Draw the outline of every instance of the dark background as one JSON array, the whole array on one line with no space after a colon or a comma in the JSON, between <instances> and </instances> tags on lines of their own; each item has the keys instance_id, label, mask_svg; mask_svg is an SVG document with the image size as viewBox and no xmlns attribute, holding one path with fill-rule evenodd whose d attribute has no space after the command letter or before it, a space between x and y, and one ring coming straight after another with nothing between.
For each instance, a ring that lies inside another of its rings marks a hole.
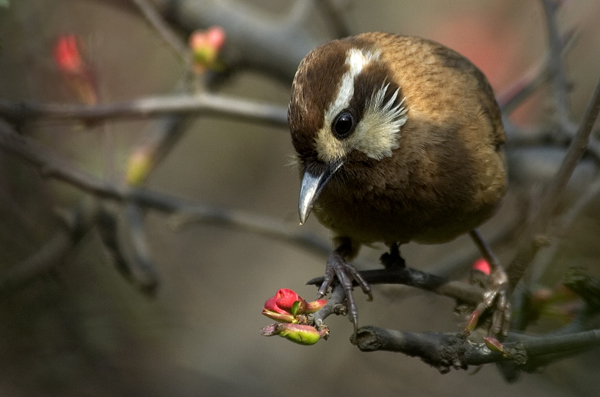
<instances>
[{"instance_id":1,"label":"dark background","mask_svg":"<svg viewBox=\"0 0 600 397\"><path fill-rule=\"evenodd\" d=\"M226 395L403 395L572 396L595 395L600 390L594 378L600 367L596 351L554 364L540 374L525 375L517 384L507 385L491 364L472 376L473 369L442 374L416 359L393 353L361 353L347 341L352 329L346 318L328 318L332 338L310 347L297 346L279 338L261 338L258 330L271 322L260 314L263 302L280 288L291 288L312 300L316 289L303 285L307 279L323 274L325 258L247 232L208 225L195 225L176 232L164 214L148 212L148 238L162 283L155 299L141 295L116 272L95 231L88 233L56 271L0 298L0 396L59 395L145 395L149 396ZM51 49L59 33L74 32L83 39L89 60L97 67L103 103L170 93L185 69L141 17L99 0L12 0L8 9L0 8L0 99L77 103L52 61ZM293 152L287 130L224 120L198 119L153 175L148 186L159 191L226 208L240 208L297 224L298 170L288 165ZM486 73L498 93L545 53L546 35L542 9L538 1L363 1L354 1L348 13L356 32L379 30L427 37L451 46L471 58ZM0 271L17 265L53 236L59 226L54 216L57 208L70 208L85 195L59 182L42 180L36 171L4 152L0 152ZM390 287L375 287L375 302L368 303L357 293L361 324L413 331L452 332L458 328L451 300L423 293L406 294L406 290ZM571 100L574 117L580 117L600 71L600 2L579 0L566 3L560 18L562 28L577 26L581 36L566 62L573 85ZM94 174L102 175L101 129L65 122L38 122L27 125L23 132L63 154L65 158ZM599 227L596 208L579 221L573 230L563 231L564 247L556 268L576 262L597 269ZM224 86L222 93L286 105L290 87L257 73L239 73ZM444 257L473 249L466 237L442 246L409 245L402 251L409 265L424 270ZM131 147L140 140L150 121L118 121L106 126L116 135L116 169L123 173ZM522 186L515 182L500 214L482 229L485 235L517 215L523 191L535 198L536 184ZM549 108L543 89L511 117L523 126L544 124ZM286 13L290 1L246 1L268 13ZM362 249L361 260L375 268L383 247ZM327 231L312 218L305 227L327 238ZM313 28L326 32L327 24L316 14ZM500 248L501 258L511 258L511 245ZM546 280L551 287L559 278Z\"/></svg>"}]
</instances>

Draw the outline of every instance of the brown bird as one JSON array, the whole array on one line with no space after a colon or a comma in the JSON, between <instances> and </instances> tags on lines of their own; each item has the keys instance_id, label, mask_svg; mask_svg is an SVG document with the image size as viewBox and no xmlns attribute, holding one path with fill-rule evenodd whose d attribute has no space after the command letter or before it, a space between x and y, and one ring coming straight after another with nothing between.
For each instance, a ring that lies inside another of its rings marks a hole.
<instances>
[{"instance_id":1,"label":"brown bird","mask_svg":"<svg viewBox=\"0 0 600 397\"><path fill-rule=\"evenodd\" d=\"M485 245L475 229L494 214L506 191L506 163L502 148L505 138L500 112L492 88L483 73L466 58L441 44L426 39L382 33L366 33L318 46L303 59L294 78L288 116L293 145L296 150L302 174L299 208L300 221L304 224L312 209L320 222L333 231L335 248L328 258L324 281L319 290L319 297L324 296L336 276L344 288L349 308L349 317L357 331L357 310L352 294L353 279L370 297L370 288L349 261L356 255L361 245L382 242L389 246L391 254L399 257L398 246L413 241L421 243L443 243L469 232L481 248ZM490 307L499 294L502 312L495 327L505 333L509 315L505 296L506 276L492 257L491 259L497 279L480 308Z\"/></svg>"}]
</instances>

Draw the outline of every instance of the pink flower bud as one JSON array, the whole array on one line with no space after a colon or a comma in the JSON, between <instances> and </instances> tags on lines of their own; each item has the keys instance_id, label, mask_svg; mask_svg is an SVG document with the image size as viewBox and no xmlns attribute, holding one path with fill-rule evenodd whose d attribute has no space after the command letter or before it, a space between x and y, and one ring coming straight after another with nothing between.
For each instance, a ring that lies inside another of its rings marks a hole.
<instances>
[{"instance_id":1,"label":"pink flower bud","mask_svg":"<svg viewBox=\"0 0 600 397\"><path fill-rule=\"evenodd\" d=\"M327 304L327 300L322 299L310 302L307 303L305 314L306 313L314 313L321 309L322 308Z\"/></svg>"},{"instance_id":2,"label":"pink flower bud","mask_svg":"<svg viewBox=\"0 0 600 397\"><path fill-rule=\"evenodd\" d=\"M59 37L53 49L53 55L57 65L62 72L71 73L81 73L83 70L83 62L78 47L77 39L74 34L70 34Z\"/></svg>"},{"instance_id":3,"label":"pink flower bud","mask_svg":"<svg viewBox=\"0 0 600 397\"><path fill-rule=\"evenodd\" d=\"M81 54L80 47L80 40L73 34L59 36L53 50L53 57L58 68L65 78L68 85L77 95L81 101L87 104L96 104L98 100L98 96L95 76L91 68L85 61Z\"/></svg>"},{"instance_id":4,"label":"pink flower bud","mask_svg":"<svg viewBox=\"0 0 600 397\"><path fill-rule=\"evenodd\" d=\"M214 26L205 31L198 30L193 32L190 36L189 41L189 45L192 51L194 62L194 66L197 72L201 72L207 69L216 70L220 70L224 68L224 65L218 59L219 54L225 42L226 36L225 32L220 26Z\"/></svg>"},{"instance_id":5,"label":"pink flower bud","mask_svg":"<svg viewBox=\"0 0 600 397\"><path fill-rule=\"evenodd\" d=\"M496 339L492 337L483 337L484 341L487 347L492 351L503 353L504 353L504 348L502 344Z\"/></svg>"},{"instance_id":6,"label":"pink flower bud","mask_svg":"<svg viewBox=\"0 0 600 397\"><path fill-rule=\"evenodd\" d=\"M282 314L289 314L288 312L280 308L277 304L277 296L273 296L266 301L264 305L264 309L274 312Z\"/></svg>"},{"instance_id":7,"label":"pink flower bud","mask_svg":"<svg viewBox=\"0 0 600 397\"><path fill-rule=\"evenodd\" d=\"M276 305L280 308L284 310L289 313L292 313L292 309L295 302L299 301L301 302L299 312L298 314L303 313L303 310L306 305L305 301L295 292L292 290L283 288L278 290L275 296L276 300ZM304 304L301 303L304 302Z\"/></svg>"},{"instance_id":8,"label":"pink flower bud","mask_svg":"<svg viewBox=\"0 0 600 397\"><path fill-rule=\"evenodd\" d=\"M265 302L263 309L262 314L277 321L287 323L297 323L301 321L299 315L301 315L315 312L322 308L328 302L325 300L319 300L308 303L295 292L292 290L283 288L278 290L276 294Z\"/></svg>"},{"instance_id":9,"label":"pink flower bud","mask_svg":"<svg viewBox=\"0 0 600 397\"><path fill-rule=\"evenodd\" d=\"M479 318L481 314L482 313L478 310L474 310L470 316L466 326L465 331L469 334L475 329L478 323Z\"/></svg>"},{"instance_id":10,"label":"pink flower bud","mask_svg":"<svg viewBox=\"0 0 600 397\"><path fill-rule=\"evenodd\" d=\"M484 258L480 258L474 262L471 269L479 271L485 274L486 275L490 275L491 272L491 268L488 262Z\"/></svg>"}]
</instances>

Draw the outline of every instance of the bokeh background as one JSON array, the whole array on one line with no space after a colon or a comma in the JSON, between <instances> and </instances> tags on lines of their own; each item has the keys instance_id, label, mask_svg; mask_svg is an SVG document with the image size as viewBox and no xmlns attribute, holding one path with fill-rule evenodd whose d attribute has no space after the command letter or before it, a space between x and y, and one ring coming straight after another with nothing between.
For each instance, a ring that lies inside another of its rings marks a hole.
<instances>
[{"instance_id":1,"label":"bokeh background","mask_svg":"<svg viewBox=\"0 0 600 397\"><path fill-rule=\"evenodd\" d=\"M261 337L258 330L271 322L260 314L264 301L282 287L291 288L310 300L316 291L304 282L323 273L326 258L240 230L200 224L174 231L167 216L149 210L147 232L161 285L154 299L142 295L117 273L95 230L88 233L58 268L20 289L0 296L0 396L165 396L366 395L449 396L480 395L573 396L598 395L600 388L594 378L600 366L597 350L555 364L538 374L527 374L514 384L505 383L494 366L442 375L419 360L395 353L362 353L349 343L351 324L344 318L328 318L332 338L310 347L297 346L282 339ZM78 103L52 60L52 47L58 35L70 32L82 37L88 57L96 68L103 103L171 93L185 68L141 17L103 0L9 0L9 8L0 8L0 99ZM298 175L290 160L293 151L286 129L204 118L197 119L150 179L149 188L216 206L243 209L297 224ZM486 73L495 89L500 92L544 54L547 42L542 7L534 0L388 1L355 0L348 4L347 16L356 32L380 30L435 39L467 55ZM61 228L55 217L57 209L73 207L86 195L59 182L43 180L35 170L6 153L0 151L0 275L35 252ZM367 302L357 293L361 323L402 330L451 332L457 329L452 300L393 288L375 287L375 301ZM595 0L566 1L559 18L562 28L577 27L580 36L566 63L573 89L570 100L575 118L579 117L600 73L600 4ZM37 122L24 125L22 132L60 152L68 160L97 175L102 175L101 128L66 122ZM555 266L564 266L575 261L594 269L598 261L598 207L583 217L574 230L564 231L564 253ZM239 72L222 86L221 93L287 105L290 85L256 72ZM409 265L426 271L432 263L472 248L466 237L442 246L409 245L402 251ZM123 174L129 153L152 121L126 120L108 124L116 139L116 172ZM543 124L550 109L545 99L550 91L541 89L511 119L523 127ZM524 190L536 192L535 182L523 187L516 182L503 210L483 230L486 234L518 215ZM269 15L285 14L292 5L290 1L258 0L243 3ZM360 260L375 268L383 247L363 249ZM327 32L327 22L317 14L309 21L317 31ZM305 227L326 238L328 233L312 218ZM500 247L502 257L510 258L512 245Z\"/></svg>"}]
</instances>

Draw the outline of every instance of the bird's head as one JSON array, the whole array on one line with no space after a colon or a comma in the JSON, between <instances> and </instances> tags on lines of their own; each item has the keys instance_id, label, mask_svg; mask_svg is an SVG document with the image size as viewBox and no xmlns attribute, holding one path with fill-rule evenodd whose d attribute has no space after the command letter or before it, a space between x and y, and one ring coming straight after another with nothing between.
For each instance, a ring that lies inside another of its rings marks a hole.
<instances>
[{"instance_id":1,"label":"bird's head","mask_svg":"<svg viewBox=\"0 0 600 397\"><path fill-rule=\"evenodd\" d=\"M373 40L354 37L348 39L332 41L317 48L308 54L301 63L294 79L288 113L288 118L292 139L303 173L299 203L299 212L301 224L306 221L314 204L322 190L341 168L364 167L365 158L375 162L391 156L398 147L398 139L408 116L401 87L395 79L392 66L385 61L384 52L389 49Z\"/></svg>"}]
</instances>

